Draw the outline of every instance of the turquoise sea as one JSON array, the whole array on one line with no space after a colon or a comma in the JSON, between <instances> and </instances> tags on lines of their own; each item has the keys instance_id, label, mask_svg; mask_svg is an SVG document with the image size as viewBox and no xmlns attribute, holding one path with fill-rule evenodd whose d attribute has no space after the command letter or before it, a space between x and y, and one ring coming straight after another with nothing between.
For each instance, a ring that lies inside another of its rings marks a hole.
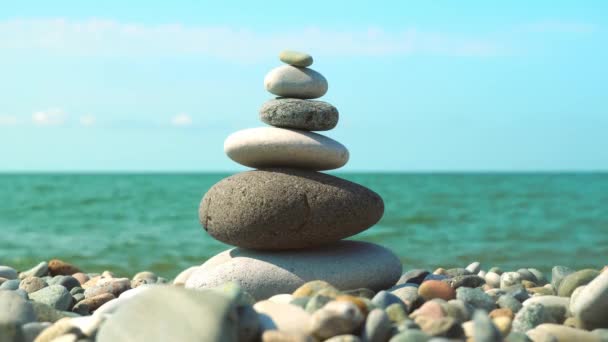
<instances>
[{"instance_id":1,"label":"turquoise sea","mask_svg":"<svg viewBox=\"0 0 608 342\"><path fill-rule=\"evenodd\" d=\"M353 238L379 243L393 250L401 259L405 268L463 267L478 259L486 267L496 265L508 269L535 267L545 271L558 264L578 268L591 267L598 268L608 263L608 173L561 174L557 173L513 174L391 174L337 174L371 188L384 198L386 208L384 217L377 226ZM196 264L229 247L210 238L199 225L197 215L198 204L209 187L229 174L0 174L0 264L28 268L43 260L58 258L71 262L91 273L108 269L127 276L141 270L150 270L169 278L184 268Z\"/></svg>"}]
</instances>

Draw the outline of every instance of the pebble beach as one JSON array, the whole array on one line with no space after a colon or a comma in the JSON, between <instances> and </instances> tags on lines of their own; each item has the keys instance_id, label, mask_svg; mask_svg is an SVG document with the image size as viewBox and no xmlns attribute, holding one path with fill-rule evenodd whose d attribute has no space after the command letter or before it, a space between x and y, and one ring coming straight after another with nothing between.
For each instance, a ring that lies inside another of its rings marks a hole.
<instances>
[{"instance_id":1,"label":"pebble beach","mask_svg":"<svg viewBox=\"0 0 608 342\"><path fill-rule=\"evenodd\" d=\"M200 225L209 237L232 247L190 267L170 271L177 276L172 280L146 270L131 275L115 270L84 270L75 259L51 259L25 269L0 265L0 342L135 341L344 341L608 341L608 267L576 269L556 265L548 272L530 267L506 270L478 261L459 267L417 268L404 264L393 250L376 242L347 240L354 235L368 231L382 219L385 209L384 198L369 187L325 172L347 165L351 154L345 145L318 132L331 130L339 124L339 110L331 104L317 99L328 93L328 80L319 72L310 68L314 57L302 52L283 50L278 57L283 64L267 72L263 87L276 98L266 101L259 110L259 119L268 126L239 130L226 138L223 152L236 163L254 169L226 177L211 187L201 199L198 214Z\"/></svg>"}]
</instances>

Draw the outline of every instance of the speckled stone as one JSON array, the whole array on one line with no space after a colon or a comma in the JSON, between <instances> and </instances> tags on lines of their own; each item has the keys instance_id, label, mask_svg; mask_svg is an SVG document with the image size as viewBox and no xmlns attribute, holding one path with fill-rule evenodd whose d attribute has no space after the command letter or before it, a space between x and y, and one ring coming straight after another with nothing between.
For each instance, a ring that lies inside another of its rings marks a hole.
<instances>
[{"instance_id":1,"label":"speckled stone","mask_svg":"<svg viewBox=\"0 0 608 342\"><path fill-rule=\"evenodd\" d=\"M456 290L456 298L465 302L476 308L484 310L488 312L492 311L496 306L494 300L488 295L478 288L473 289L471 288L461 287Z\"/></svg>"},{"instance_id":2,"label":"speckled stone","mask_svg":"<svg viewBox=\"0 0 608 342\"><path fill-rule=\"evenodd\" d=\"M320 101L296 99L292 98L280 98L267 101L262 106L259 111L261 121L268 124L276 127L289 128L311 131L325 131L333 129L337 125L339 118L339 112L334 106L326 102Z\"/></svg>"},{"instance_id":3,"label":"speckled stone","mask_svg":"<svg viewBox=\"0 0 608 342\"><path fill-rule=\"evenodd\" d=\"M581 270L568 275L561 282L558 289L558 295L565 297L570 297L576 288L583 285L587 285L589 283L601 273L597 270L589 269L584 269L586 270Z\"/></svg>"},{"instance_id":4,"label":"speckled stone","mask_svg":"<svg viewBox=\"0 0 608 342\"><path fill-rule=\"evenodd\" d=\"M282 50L279 54L279 60L287 64L299 67L307 67L313 64L313 57L307 53L291 50Z\"/></svg>"},{"instance_id":5,"label":"speckled stone","mask_svg":"<svg viewBox=\"0 0 608 342\"><path fill-rule=\"evenodd\" d=\"M360 185L329 175L315 172L291 169L269 169L245 172L226 178L213 186L203 198L199 212L200 221L207 232L216 239L235 246L254 249L293 249L310 247L330 243L358 233L374 225L383 216L384 206L381 197L374 192Z\"/></svg>"},{"instance_id":6,"label":"speckled stone","mask_svg":"<svg viewBox=\"0 0 608 342\"><path fill-rule=\"evenodd\" d=\"M353 333L357 330L364 320L364 316L355 304L350 302L338 301L333 301L311 315L309 331L312 335L322 340L324 340L334 336Z\"/></svg>"},{"instance_id":7,"label":"speckled stone","mask_svg":"<svg viewBox=\"0 0 608 342\"><path fill-rule=\"evenodd\" d=\"M289 65L284 65L273 69L265 76L264 83L266 90L273 94L283 97L305 99L312 99L322 97L328 91L328 83L324 76L312 69L297 67Z\"/></svg>"},{"instance_id":8,"label":"speckled stone","mask_svg":"<svg viewBox=\"0 0 608 342\"><path fill-rule=\"evenodd\" d=\"M20 281L19 288L20 288L24 290L28 293L32 293L37 291L49 285L42 279L38 277L31 276L24 279Z\"/></svg>"},{"instance_id":9,"label":"speckled stone","mask_svg":"<svg viewBox=\"0 0 608 342\"><path fill-rule=\"evenodd\" d=\"M542 304L534 303L524 307L516 314L512 324L512 331L525 333L526 332L541 324L551 322Z\"/></svg>"},{"instance_id":10,"label":"speckled stone","mask_svg":"<svg viewBox=\"0 0 608 342\"><path fill-rule=\"evenodd\" d=\"M390 251L378 245L362 242L345 240L327 246L304 250L284 251L256 251L237 248L222 252L209 260L193 273L186 284L186 288L204 288L213 287L231 281L239 284L256 299L264 299L280 293L291 293L306 282L321 279L340 289L367 288L374 290L388 288L397 281L401 272L401 264L398 258Z\"/></svg>"}]
</instances>

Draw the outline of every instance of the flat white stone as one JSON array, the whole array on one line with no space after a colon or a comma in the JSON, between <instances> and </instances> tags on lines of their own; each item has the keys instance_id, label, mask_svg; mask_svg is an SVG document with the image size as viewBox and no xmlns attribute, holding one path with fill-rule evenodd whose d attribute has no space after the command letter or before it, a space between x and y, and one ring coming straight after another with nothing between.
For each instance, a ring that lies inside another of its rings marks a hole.
<instances>
[{"instance_id":1,"label":"flat white stone","mask_svg":"<svg viewBox=\"0 0 608 342\"><path fill-rule=\"evenodd\" d=\"M316 133L291 129L271 127L258 127L239 131L232 134L227 138L224 144L224 151L231 159L240 164L255 168L290 167L311 170L330 170L344 166L349 158L349 153L345 146L330 138Z\"/></svg>"},{"instance_id":2,"label":"flat white stone","mask_svg":"<svg viewBox=\"0 0 608 342\"><path fill-rule=\"evenodd\" d=\"M572 296L571 308L572 313L592 328L608 328L608 271L604 271L583 288L576 296Z\"/></svg>"},{"instance_id":3,"label":"flat white stone","mask_svg":"<svg viewBox=\"0 0 608 342\"><path fill-rule=\"evenodd\" d=\"M264 83L266 90L273 94L283 97L306 99L312 99L321 97L328 91L328 83L324 76L314 70L307 68L297 67L289 65L283 65L272 70L265 76Z\"/></svg>"},{"instance_id":4,"label":"flat white stone","mask_svg":"<svg viewBox=\"0 0 608 342\"><path fill-rule=\"evenodd\" d=\"M333 244L320 247L302 250L274 251L259 251L236 248L225 251L213 257L194 272L188 280L185 287L197 289L212 288L231 281L236 283L258 300L268 298L278 294L291 293L306 282L314 280L323 280L342 290L368 288L376 291L389 288L395 284L401 275L401 262L390 250L378 245L356 241L343 240Z\"/></svg>"}]
</instances>

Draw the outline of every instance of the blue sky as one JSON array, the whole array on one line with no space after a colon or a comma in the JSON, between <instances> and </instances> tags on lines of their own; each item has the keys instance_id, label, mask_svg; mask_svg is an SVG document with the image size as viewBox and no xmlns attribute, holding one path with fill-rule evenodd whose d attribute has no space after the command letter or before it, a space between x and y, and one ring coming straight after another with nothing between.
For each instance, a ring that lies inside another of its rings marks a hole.
<instances>
[{"instance_id":1,"label":"blue sky","mask_svg":"<svg viewBox=\"0 0 608 342\"><path fill-rule=\"evenodd\" d=\"M457 171L608 170L608 110L606 84L608 77L608 3L601 1L305 1L299 8L284 1L158 1L90 1L17 1L2 4L0 21L0 171L230 171L246 169L229 160L223 153L223 139L236 130L264 125L258 120L258 108L272 96L263 89L263 75L279 64L277 54L283 47L306 51L315 57L314 69L325 75L331 88L322 99L335 105L341 113L337 129L323 133L345 144L352 156L344 171Z\"/></svg>"}]
</instances>

